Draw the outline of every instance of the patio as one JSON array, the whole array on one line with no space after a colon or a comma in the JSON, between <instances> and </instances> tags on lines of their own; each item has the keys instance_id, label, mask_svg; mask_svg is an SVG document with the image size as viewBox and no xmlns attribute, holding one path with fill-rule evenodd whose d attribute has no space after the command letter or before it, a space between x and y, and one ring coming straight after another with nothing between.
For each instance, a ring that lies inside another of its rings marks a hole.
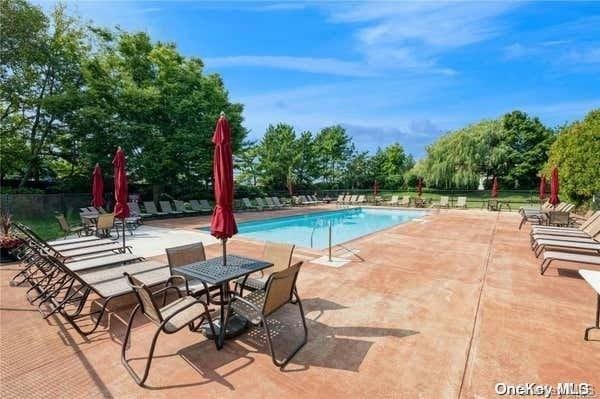
<instances>
[{"instance_id":1,"label":"patio","mask_svg":"<svg viewBox=\"0 0 600 399\"><path fill-rule=\"evenodd\" d=\"M302 397L308 392L318 392L320 397L362 397L483 398L494 397L494 384L588 382L600 390L600 335L596 332L587 343L583 339L584 329L594 323L595 295L589 286L577 276L575 267L556 263L541 277L538 263L529 248L528 228L518 231L519 215L512 213L443 210L418 220L355 240L350 244L365 261L355 260L338 269L309 263L318 255L312 251L297 250L295 258L306 261L300 273L298 287L307 317L310 340L282 372L272 364L262 339L253 331L226 343L224 349L217 352L212 341L184 329L176 335L160 337L146 389L138 387L120 364L120 344L131 307L122 307L110 317L110 327L84 339L59 316L45 320L24 300L24 288L7 286L17 267L13 265L0 266L0 397L238 397ZM133 332L130 357L145 357L154 326L140 320ZM208 217L189 217L147 223L152 226L190 230L208 224ZM236 237L229 242L229 252L260 258L262 244ZM298 211L289 211L237 214L238 221ZM285 308L277 317L295 319L296 307ZM207 246L207 257L220 255L219 243ZM133 363L142 368L143 359Z\"/></svg>"}]
</instances>

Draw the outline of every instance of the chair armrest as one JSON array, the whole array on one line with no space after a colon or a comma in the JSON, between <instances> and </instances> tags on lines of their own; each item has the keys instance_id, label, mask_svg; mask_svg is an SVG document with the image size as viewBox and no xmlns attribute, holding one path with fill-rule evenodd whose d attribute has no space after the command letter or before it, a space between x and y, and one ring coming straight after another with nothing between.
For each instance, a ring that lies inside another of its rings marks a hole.
<instances>
[{"instance_id":1,"label":"chair armrest","mask_svg":"<svg viewBox=\"0 0 600 399\"><path fill-rule=\"evenodd\" d=\"M186 294L189 295L190 295L189 287L187 279L184 276L180 275L173 274L168 278L166 282L167 286L172 286L169 284L171 284L173 280L181 280L184 282L186 289Z\"/></svg>"},{"instance_id":2,"label":"chair armrest","mask_svg":"<svg viewBox=\"0 0 600 399\"><path fill-rule=\"evenodd\" d=\"M234 293L232 293L230 300L231 301L236 300L240 301L249 306L255 311L260 314L262 314L262 309L260 309L253 303Z\"/></svg>"},{"instance_id":3,"label":"chair armrest","mask_svg":"<svg viewBox=\"0 0 600 399\"><path fill-rule=\"evenodd\" d=\"M175 286L167 286L152 293L153 296L161 294L166 292L170 289L174 289L180 299L182 297L181 294L180 290Z\"/></svg>"}]
</instances>

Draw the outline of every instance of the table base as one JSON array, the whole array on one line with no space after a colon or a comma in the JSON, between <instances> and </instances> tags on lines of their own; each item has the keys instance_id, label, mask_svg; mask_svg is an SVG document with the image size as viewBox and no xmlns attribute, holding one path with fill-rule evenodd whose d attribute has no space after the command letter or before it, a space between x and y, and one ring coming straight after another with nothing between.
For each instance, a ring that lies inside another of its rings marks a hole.
<instances>
[{"instance_id":1,"label":"table base","mask_svg":"<svg viewBox=\"0 0 600 399\"><path fill-rule=\"evenodd\" d=\"M232 315L229 319L227 324L227 328L225 332L225 339L233 338L243 333L246 329L248 322L245 318L239 315ZM200 327L203 336L204 335L209 339L215 339L215 338L207 322ZM220 324L220 320L214 320L213 322L216 334L219 335L221 329Z\"/></svg>"}]
</instances>

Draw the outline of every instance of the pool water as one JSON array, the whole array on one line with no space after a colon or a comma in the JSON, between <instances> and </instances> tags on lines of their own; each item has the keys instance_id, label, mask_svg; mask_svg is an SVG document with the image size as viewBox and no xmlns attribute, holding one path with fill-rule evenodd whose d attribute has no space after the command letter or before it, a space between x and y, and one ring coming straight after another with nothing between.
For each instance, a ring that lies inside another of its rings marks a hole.
<instances>
[{"instance_id":1,"label":"pool water","mask_svg":"<svg viewBox=\"0 0 600 399\"><path fill-rule=\"evenodd\" d=\"M328 225L332 224L332 245L343 243L380 230L404 223L424 215L424 211L409 211L363 208L354 208L333 211L319 212L308 214L274 218L238 223L239 235L265 241L293 244L301 247L319 249L324 249L328 247Z\"/></svg>"}]
</instances>

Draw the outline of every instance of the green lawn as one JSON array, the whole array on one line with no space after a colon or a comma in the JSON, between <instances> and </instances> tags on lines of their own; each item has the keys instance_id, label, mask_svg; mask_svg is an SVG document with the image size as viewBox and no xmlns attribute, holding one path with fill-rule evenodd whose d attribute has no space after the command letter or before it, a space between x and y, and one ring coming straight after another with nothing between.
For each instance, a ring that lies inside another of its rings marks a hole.
<instances>
[{"instance_id":1,"label":"green lawn","mask_svg":"<svg viewBox=\"0 0 600 399\"><path fill-rule=\"evenodd\" d=\"M63 233L60 228L58 222L53 215L45 217L32 218L14 219L28 226L44 240L49 240L63 237ZM78 215L69 215L68 218L69 223L73 226L82 224L81 223Z\"/></svg>"},{"instance_id":2,"label":"green lawn","mask_svg":"<svg viewBox=\"0 0 600 399\"><path fill-rule=\"evenodd\" d=\"M471 191L467 193L454 192L452 195L448 193L430 193L424 192L422 197L432 202L439 201L440 196L445 195L450 197L451 205L455 203L458 196L467 196L467 208L481 208L484 203L491 198L489 191L475 192ZM504 202L509 202L513 211L518 209L523 206L530 207L534 207L539 205L538 198L527 193L511 192L505 192L504 194L501 190L497 199ZM402 191L398 192L394 192L393 195L398 195L400 200L405 194L412 198L416 197L416 193L413 191ZM392 193L383 193L383 198L388 201L391 197Z\"/></svg>"}]
</instances>

